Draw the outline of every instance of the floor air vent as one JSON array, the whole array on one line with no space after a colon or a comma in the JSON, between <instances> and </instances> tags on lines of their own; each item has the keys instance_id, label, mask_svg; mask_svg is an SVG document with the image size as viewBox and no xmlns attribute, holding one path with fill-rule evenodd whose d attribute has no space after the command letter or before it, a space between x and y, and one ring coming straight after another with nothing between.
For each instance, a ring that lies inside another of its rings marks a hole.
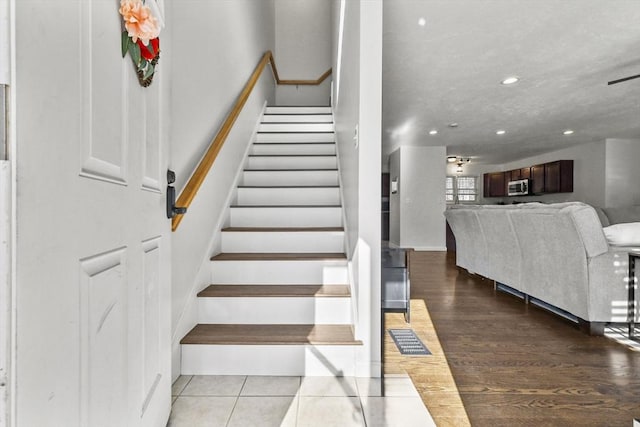
<instances>
[{"instance_id":1,"label":"floor air vent","mask_svg":"<svg viewBox=\"0 0 640 427\"><path fill-rule=\"evenodd\" d=\"M389 332L401 354L406 355L431 355L431 353L416 335L412 329L389 329Z\"/></svg>"}]
</instances>

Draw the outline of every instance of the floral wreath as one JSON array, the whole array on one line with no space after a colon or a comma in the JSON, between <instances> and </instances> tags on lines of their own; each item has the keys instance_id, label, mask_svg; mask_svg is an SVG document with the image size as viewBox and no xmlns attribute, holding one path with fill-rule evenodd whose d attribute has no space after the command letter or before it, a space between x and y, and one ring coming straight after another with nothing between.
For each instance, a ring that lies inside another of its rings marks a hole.
<instances>
[{"instance_id":1,"label":"floral wreath","mask_svg":"<svg viewBox=\"0 0 640 427\"><path fill-rule=\"evenodd\" d=\"M144 87L151 85L159 58L160 48L159 34L163 25L160 11L155 0L150 0L151 7L146 4L146 0L121 0L119 12L122 16L125 29L122 33L122 53L123 59L129 53L133 61L140 84Z\"/></svg>"}]
</instances>

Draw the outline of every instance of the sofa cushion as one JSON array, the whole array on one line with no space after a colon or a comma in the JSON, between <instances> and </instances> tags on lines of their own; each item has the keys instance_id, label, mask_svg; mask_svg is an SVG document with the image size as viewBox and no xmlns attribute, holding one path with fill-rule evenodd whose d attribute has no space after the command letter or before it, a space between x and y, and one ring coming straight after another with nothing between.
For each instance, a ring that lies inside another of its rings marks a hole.
<instances>
[{"instance_id":1,"label":"sofa cushion","mask_svg":"<svg viewBox=\"0 0 640 427\"><path fill-rule=\"evenodd\" d=\"M617 246L640 246L640 222L632 222L630 223L622 223L616 224L603 228L604 233L610 245Z\"/></svg>"},{"instance_id":2,"label":"sofa cushion","mask_svg":"<svg viewBox=\"0 0 640 427\"><path fill-rule=\"evenodd\" d=\"M622 223L640 222L640 206L630 206L628 207L605 208L603 209L607 216L610 223L610 225Z\"/></svg>"}]
</instances>

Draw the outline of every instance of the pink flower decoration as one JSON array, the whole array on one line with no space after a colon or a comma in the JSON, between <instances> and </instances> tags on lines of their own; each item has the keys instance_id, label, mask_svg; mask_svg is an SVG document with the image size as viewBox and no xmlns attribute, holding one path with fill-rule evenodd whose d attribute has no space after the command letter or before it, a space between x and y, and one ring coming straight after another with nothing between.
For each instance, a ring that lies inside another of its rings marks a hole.
<instances>
[{"instance_id":1,"label":"pink flower decoration","mask_svg":"<svg viewBox=\"0 0 640 427\"><path fill-rule=\"evenodd\" d=\"M119 12L123 17L126 29L134 44L140 39L144 45L148 45L149 40L159 37L160 29L156 20L148 6L144 5L141 0L121 0Z\"/></svg>"}]
</instances>

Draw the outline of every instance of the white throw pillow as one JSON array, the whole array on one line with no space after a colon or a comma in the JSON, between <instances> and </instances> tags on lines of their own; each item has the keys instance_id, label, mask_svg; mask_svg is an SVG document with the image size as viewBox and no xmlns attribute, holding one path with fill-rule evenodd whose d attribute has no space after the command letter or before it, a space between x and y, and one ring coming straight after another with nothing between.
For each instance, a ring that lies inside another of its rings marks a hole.
<instances>
[{"instance_id":1,"label":"white throw pillow","mask_svg":"<svg viewBox=\"0 0 640 427\"><path fill-rule=\"evenodd\" d=\"M632 223L621 223L602 228L610 246L611 245L616 246L640 246L640 222L634 222Z\"/></svg>"}]
</instances>

